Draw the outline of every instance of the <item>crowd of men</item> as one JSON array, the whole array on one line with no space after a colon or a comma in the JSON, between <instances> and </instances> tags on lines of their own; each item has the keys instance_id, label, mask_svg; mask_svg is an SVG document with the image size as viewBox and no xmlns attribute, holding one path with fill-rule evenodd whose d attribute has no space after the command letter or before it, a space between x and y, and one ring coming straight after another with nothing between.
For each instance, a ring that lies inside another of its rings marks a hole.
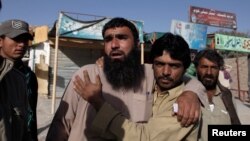
<instances>
[{"instance_id":1,"label":"crowd of men","mask_svg":"<svg viewBox=\"0 0 250 141\"><path fill-rule=\"evenodd\" d=\"M46 139L48 141L60 141L64 140L73 141L130 140L137 141L196 140L207 140L207 136L208 125L213 124L240 124L234 103L234 98L230 90L222 85L218 80L219 72L224 66L224 60L216 50L206 49L198 52L193 61L197 74L197 79L185 76L185 72L191 63L190 48L186 41L180 36L168 32L154 42L151 47L150 56L150 64L140 64L139 39L138 31L135 25L127 19L117 17L112 19L104 25L102 32L105 53L102 60L93 64L82 66L79 70L74 73L72 78L65 90L59 106L51 124ZM16 19L4 21L0 24L0 140L7 141L37 141L37 124L36 111L38 91L37 79L35 74L22 60L23 57L28 47L28 42L34 38L29 31L29 26L27 22ZM173 111L173 105L177 105L178 108Z\"/></svg>"}]
</instances>

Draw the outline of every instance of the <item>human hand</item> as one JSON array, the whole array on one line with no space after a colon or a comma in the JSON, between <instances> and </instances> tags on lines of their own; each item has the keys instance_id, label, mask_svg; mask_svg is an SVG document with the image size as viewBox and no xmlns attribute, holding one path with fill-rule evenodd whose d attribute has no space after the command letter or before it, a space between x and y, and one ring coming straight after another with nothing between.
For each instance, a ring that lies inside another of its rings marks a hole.
<instances>
[{"instance_id":1,"label":"human hand","mask_svg":"<svg viewBox=\"0 0 250 141\"><path fill-rule=\"evenodd\" d=\"M103 67L104 61L104 57L103 56L99 58L96 60L96 65L100 66L98 67Z\"/></svg>"},{"instance_id":2,"label":"human hand","mask_svg":"<svg viewBox=\"0 0 250 141\"><path fill-rule=\"evenodd\" d=\"M177 115L177 119L181 124L182 126L186 126L186 127L197 122L199 118L200 114L200 103L197 95L191 91L184 91L177 99L176 103L178 104L178 112L173 114Z\"/></svg>"},{"instance_id":3,"label":"human hand","mask_svg":"<svg viewBox=\"0 0 250 141\"><path fill-rule=\"evenodd\" d=\"M94 106L96 110L99 110L104 102L104 100L101 94L102 90L102 86L99 75L96 75L96 79L95 77L96 83L92 83L89 77L89 75L87 71L85 69L83 72L84 82L78 75L74 78L76 79L73 81L74 86L74 90L84 99Z\"/></svg>"}]
</instances>

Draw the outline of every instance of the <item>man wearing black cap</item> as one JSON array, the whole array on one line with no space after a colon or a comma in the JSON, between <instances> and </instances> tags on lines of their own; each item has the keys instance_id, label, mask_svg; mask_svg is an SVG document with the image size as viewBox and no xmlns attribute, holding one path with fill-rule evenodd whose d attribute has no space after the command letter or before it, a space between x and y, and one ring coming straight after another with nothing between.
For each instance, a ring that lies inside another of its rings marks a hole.
<instances>
[{"instance_id":1,"label":"man wearing black cap","mask_svg":"<svg viewBox=\"0 0 250 141\"><path fill-rule=\"evenodd\" d=\"M29 40L33 40L33 36L29 33L29 27L28 23L25 22L20 20L12 19L14 20L9 20L5 21L0 24L0 54L1 56L10 60L14 62L14 68L18 70L22 73L23 73L26 81L27 87L27 92L29 104L28 114L27 116L29 132L31 133L32 139L32 140L37 141L37 125L36 114L37 98L38 92L37 94L38 85L36 76L34 72L26 65L22 62L22 59L26 51L28 44Z\"/></svg>"}]
</instances>

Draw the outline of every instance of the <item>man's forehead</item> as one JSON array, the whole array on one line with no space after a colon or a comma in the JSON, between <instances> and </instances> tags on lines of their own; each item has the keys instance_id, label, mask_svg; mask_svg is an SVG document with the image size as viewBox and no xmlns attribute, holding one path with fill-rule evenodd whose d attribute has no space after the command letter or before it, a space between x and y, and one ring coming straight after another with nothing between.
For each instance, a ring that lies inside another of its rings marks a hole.
<instances>
[{"instance_id":1,"label":"man's forehead","mask_svg":"<svg viewBox=\"0 0 250 141\"><path fill-rule=\"evenodd\" d=\"M204 58L201 58L200 63L202 65L207 65L214 66L218 66L218 63L210 60L206 58L202 57Z\"/></svg>"},{"instance_id":2,"label":"man's forehead","mask_svg":"<svg viewBox=\"0 0 250 141\"><path fill-rule=\"evenodd\" d=\"M108 36L113 35L118 35L116 34L122 35L126 35L131 34L131 30L130 32L129 28L125 27L116 27L108 29L105 31L105 36L110 35Z\"/></svg>"},{"instance_id":3,"label":"man's forehead","mask_svg":"<svg viewBox=\"0 0 250 141\"><path fill-rule=\"evenodd\" d=\"M165 51L162 52L164 53L160 56L157 56L155 59L155 60L163 63L174 64L183 64L183 62L179 60L175 59L170 56L169 52Z\"/></svg>"}]
</instances>

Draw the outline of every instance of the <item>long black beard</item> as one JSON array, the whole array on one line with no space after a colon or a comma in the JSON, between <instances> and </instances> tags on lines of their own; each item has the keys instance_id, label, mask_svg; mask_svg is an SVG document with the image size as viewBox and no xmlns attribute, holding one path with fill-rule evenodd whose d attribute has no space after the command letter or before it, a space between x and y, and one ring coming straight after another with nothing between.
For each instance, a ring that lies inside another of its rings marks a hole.
<instances>
[{"instance_id":1,"label":"long black beard","mask_svg":"<svg viewBox=\"0 0 250 141\"><path fill-rule=\"evenodd\" d=\"M145 77L144 71L144 67L140 64L140 55L138 51L134 49L124 58L123 62L122 60L111 60L111 58L107 55L105 53L104 58L104 72L109 83L112 85L113 89L117 89L115 90L122 89L128 90L130 89L134 89L134 91L136 91L141 87L142 83L141 84L142 81Z\"/></svg>"}]
</instances>

